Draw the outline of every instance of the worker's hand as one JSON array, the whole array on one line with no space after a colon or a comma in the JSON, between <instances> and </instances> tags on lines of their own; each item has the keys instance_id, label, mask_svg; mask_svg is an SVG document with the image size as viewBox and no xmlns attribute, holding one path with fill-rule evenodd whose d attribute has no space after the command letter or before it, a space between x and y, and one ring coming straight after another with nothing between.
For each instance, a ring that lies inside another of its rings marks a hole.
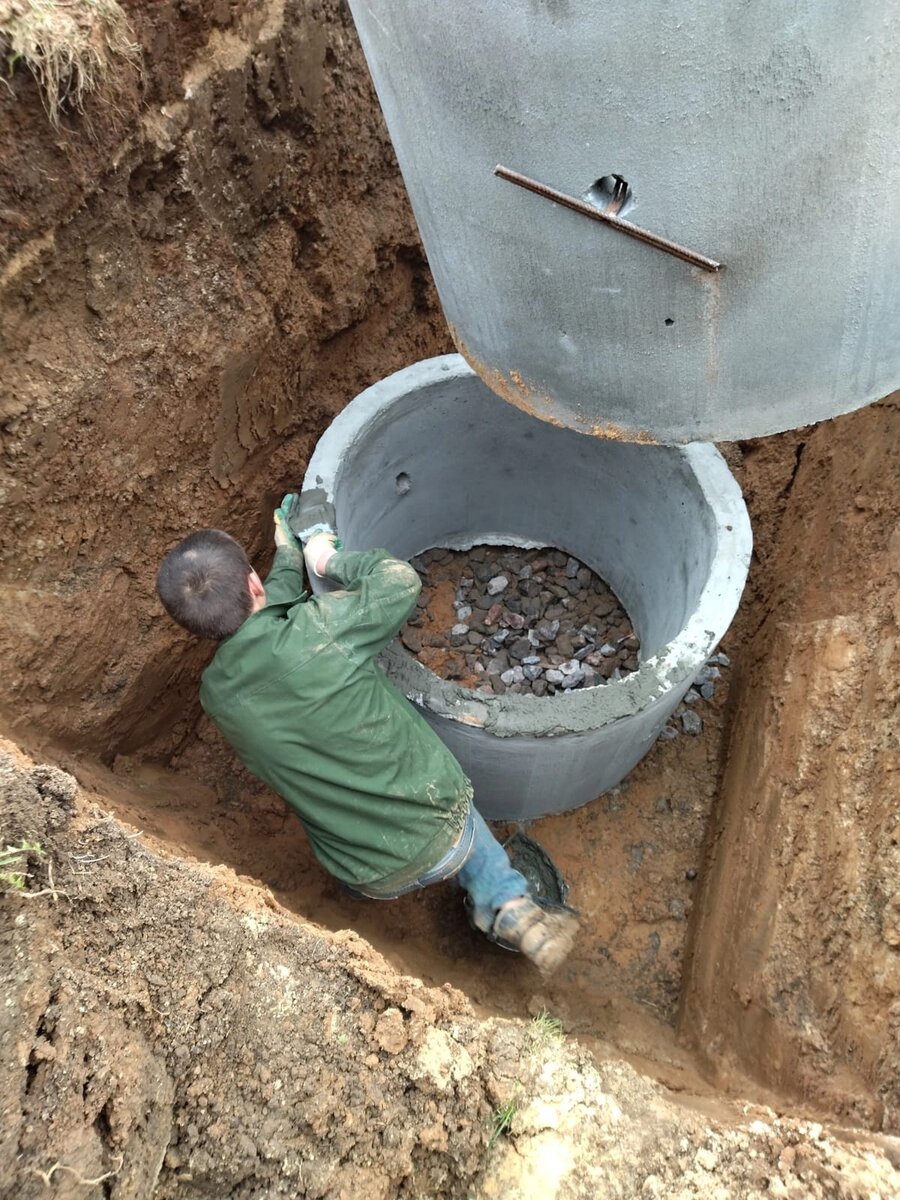
<instances>
[{"instance_id":1,"label":"worker's hand","mask_svg":"<svg viewBox=\"0 0 900 1200\"><path fill-rule=\"evenodd\" d=\"M283 499L282 508L290 498L289 524L294 534L304 542L320 533L336 533L336 527L334 506L328 500L324 488L314 488L302 492L299 497L292 495Z\"/></svg>"},{"instance_id":2,"label":"worker's hand","mask_svg":"<svg viewBox=\"0 0 900 1200\"><path fill-rule=\"evenodd\" d=\"M328 562L336 551L336 536L332 533L317 533L310 537L306 542L303 553L309 571L321 577L326 574Z\"/></svg>"},{"instance_id":3,"label":"worker's hand","mask_svg":"<svg viewBox=\"0 0 900 1200\"><path fill-rule=\"evenodd\" d=\"M298 540L289 525L290 502L296 498L290 494L285 496L280 507L274 510L274 540L277 548L295 549L299 552Z\"/></svg>"}]
</instances>

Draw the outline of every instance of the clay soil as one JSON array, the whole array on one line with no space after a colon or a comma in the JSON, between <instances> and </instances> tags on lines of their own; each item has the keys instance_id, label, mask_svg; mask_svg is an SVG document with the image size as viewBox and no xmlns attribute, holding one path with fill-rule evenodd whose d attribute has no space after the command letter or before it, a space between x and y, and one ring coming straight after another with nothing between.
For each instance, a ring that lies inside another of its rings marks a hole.
<instances>
[{"instance_id":1,"label":"clay soil","mask_svg":"<svg viewBox=\"0 0 900 1200\"><path fill-rule=\"evenodd\" d=\"M12 746L0 746L4 831L17 841L26 829L43 849L28 862L30 895L5 895L0 946L6 997L0 1016L0 1196L30 1200L45 1196L117 1200L288 1197L382 1200L420 1196L590 1200L597 1196L708 1198L891 1197L900 1178L890 1140L827 1132L816 1122L780 1118L764 1106L697 1103L687 1109L614 1056L594 1056L547 1021L486 1019L450 984L435 989L399 972L364 939L292 918L260 887L223 868L205 868L174 858L148 833L121 825L106 809L107 797L91 797L59 768L33 765Z\"/></svg>"},{"instance_id":2,"label":"clay soil","mask_svg":"<svg viewBox=\"0 0 900 1200\"><path fill-rule=\"evenodd\" d=\"M660 742L620 787L578 810L529 826L563 871L585 924L572 959L550 982L471 932L451 884L383 905L352 900L321 871L286 806L243 770L198 708L196 684L212 648L180 635L157 606L152 583L160 556L191 527L217 524L241 539L262 571L271 556L270 511L284 490L295 490L317 436L360 388L415 360L452 349L348 14L339 2L128 5L144 64L118 80L114 105L99 95L51 129L30 75L20 66L0 93L0 311L4 324L0 637L4 671L1 843L38 839L45 854L30 861L32 898L3 892L0 967L5 979L0 1197L536 1196L899 1196L900 1179L900 832L896 812L900 473L897 398L819 427L723 449L747 497L755 534L754 564L713 699L696 705L703 731ZM546 1011L563 1022L562 1041L533 1019ZM453 624L453 586L442 599Z\"/></svg>"}]
</instances>

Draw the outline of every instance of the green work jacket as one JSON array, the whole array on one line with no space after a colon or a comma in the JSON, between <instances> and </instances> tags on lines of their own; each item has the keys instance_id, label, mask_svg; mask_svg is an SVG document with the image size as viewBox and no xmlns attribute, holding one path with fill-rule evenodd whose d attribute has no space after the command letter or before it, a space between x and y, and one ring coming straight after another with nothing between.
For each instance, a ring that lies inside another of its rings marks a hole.
<instances>
[{"instance_id":1,"label":"green work jacket","mask_svg":"<svg viewBox=\"0 0 900 1200\"><path fill-rule=\"evenodd\" d=\"M330 873L351 886L376 884L383 892L402 888L439 862L460 836L473 791L457 760L376 663L375 657L399 630L413 608L422 584L413 568L382 550L336 552L328 562L328 575L344 588L316 597L303 591L303 577L291 550L279 549L265 585L266 603L221 644L201 680L200 703L249 770L280 794L300 817L317 858Z\"/></svg>"}]
</instances>

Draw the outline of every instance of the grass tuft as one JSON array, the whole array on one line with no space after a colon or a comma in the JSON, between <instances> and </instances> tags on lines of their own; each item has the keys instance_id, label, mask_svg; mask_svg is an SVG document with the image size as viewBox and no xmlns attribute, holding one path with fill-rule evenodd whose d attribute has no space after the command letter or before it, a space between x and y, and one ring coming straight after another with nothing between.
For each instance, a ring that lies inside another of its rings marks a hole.
<instances>
[{"instance_id":1,"label":"grass tuft","mask_svg":"<svg viewBox=\"0 0 900 1200\"><path fill-rule=\"evenodd\" d=\"M531 1031L535 1041L543 1042L560 1040L565 1037L565 1033L562 1021L543 1009L531 1022Z\"/></svg>"},{"instance_id":2,"label":"grass tuft","mask_svg":"<svg viewBox=\"0 0 900 1200\"><path fill-rule=\"evenodd\" d=\"M518 1097L514 1096L504 1105L495 1110L492 1121L492 1131L487 1146L487 1150L491 1150L501 1136L507 1132L519 1107Z\"/></svg>"},{"instance_id":3,"label":"grass tuft","mask_svg":"<svg viewBox=\"0 0 900 1200\"><path fill-rule=\"evenodd\" d=\"M0 849L0 887L20 892L24 892L29 873L27 868L29 856L33 855L40 859L44 858L44 851L39 843L26 840L22 840L17 846L7 845L4 849Z\"/></svg>"},{"instance_id":4,"label":"grass tuft","mask_svg":"<svg viewBox=\"0 0 900 1200\"><path fill-rule=\"evenodd\" d=\"M21 64L28 66L38 83L45 109L52 124L58 125L60 112L67 108L82 112L85 96L94 91L124 63L138 63L141 48L131 39L131 29L124 11L115 0L0 0L0 52L5 60L7 77Z\"/></svg>"}]
</instances>

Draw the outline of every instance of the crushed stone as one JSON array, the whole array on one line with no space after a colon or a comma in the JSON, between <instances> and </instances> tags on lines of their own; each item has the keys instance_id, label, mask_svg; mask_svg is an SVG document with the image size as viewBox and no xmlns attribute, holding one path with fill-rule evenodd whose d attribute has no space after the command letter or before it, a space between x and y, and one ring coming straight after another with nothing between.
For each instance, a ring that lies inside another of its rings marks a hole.
<instances>
[{"instance_id":1,"label":"crushed stone","mask_svg":"<svg viewBox=\"0 0 900 1200\"><path fill-rule=\"evenodd\" d=\"M400 632L400 641L420 662L440 676L489 695L509 693L541 697L607 684L640 668L640 641L619 599L594 571L575 557L549 546L536 549L479 545L463 552L434 547L411 560L422 580L423 591L413 615Z\"/></svg>"}]
</instances>

